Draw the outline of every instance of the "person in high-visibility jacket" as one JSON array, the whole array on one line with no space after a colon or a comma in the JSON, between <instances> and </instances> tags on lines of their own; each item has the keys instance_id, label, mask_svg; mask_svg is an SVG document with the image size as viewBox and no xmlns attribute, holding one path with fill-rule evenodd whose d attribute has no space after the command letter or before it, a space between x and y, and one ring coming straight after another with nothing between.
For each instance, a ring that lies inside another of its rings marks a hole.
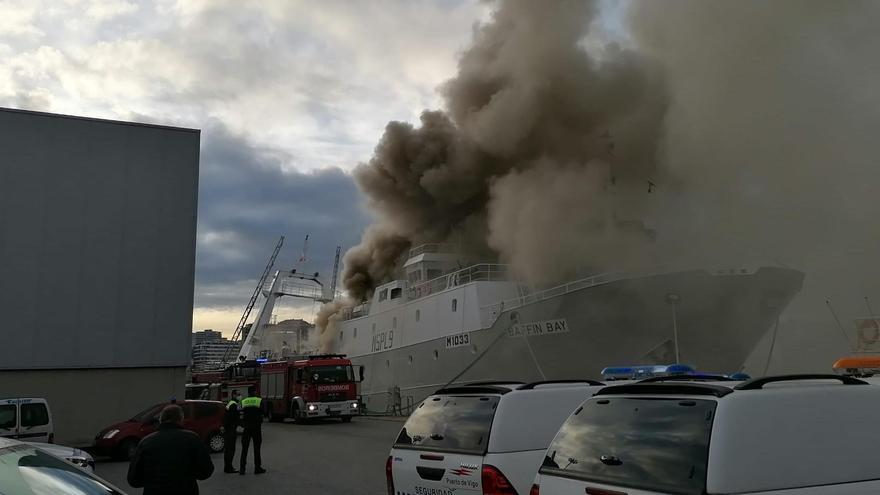
<instances>
[{"instance_id":1,"label":"person in high-visibility jacket","mask_svg":"<svg viewBox=\"0 0 880 495\"><path fill-rule=\"evenodd\" d=\"M254 474L262 474L266 472L261 463L261 445L262 441L261 430L263 415L262 401L260 397L256 395L256 391L255 387L251 386L248 391L248 396L241 401L242 419L243 432L242 435L242 451L240 459L240 465L239 474L244 475L246 471L246 459L250 443L253 441L254 449L254 463L255 467Z\"/></svg>"},{"instance_id":2,"label":"person in high-visibility jacket","mask_svg":"<svg viewBox=\"0 0 880 495\"><path fill-rule=\"evenodd\" d=\"M237 439L237 431L240 421L240 415L239 392L234 390L231 397L226 406L226 411L224 419L224 473L234 473L238 472L233 465Z\"/></svg>"}]
</instances>

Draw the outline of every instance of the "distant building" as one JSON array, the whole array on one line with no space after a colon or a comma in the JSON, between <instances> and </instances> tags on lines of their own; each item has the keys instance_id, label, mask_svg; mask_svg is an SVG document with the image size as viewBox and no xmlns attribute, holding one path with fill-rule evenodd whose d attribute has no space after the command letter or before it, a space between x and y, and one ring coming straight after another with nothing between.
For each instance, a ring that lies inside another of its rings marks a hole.
<instances>
[{"instance_id":1,"label":"distant building","mask_svg":"<svg viewBox=\"0 0 880 495\"><path fill-rule=\"evenodd\" d=\"M283 359L297 355L316 353L319 346L314 333L315 325L301 319L289 319L273 324L265 325L260 333L256 334L254 344L259 356L269 359Z\"/></svg>"},{"instance_id":2,"label":"distant building","mask_svg":"<svg viewBox=\"0 0 880 495\"><path fill-rule=\"evenodd\" d=\"M192 333L192 370L201 370L217 368L221 367L226 361L233 360L237 354L241 344L240 342L234 342L224 338L220 332L209 329Z\"/></svg>"},{"instance_id":3,"label":"distant building","mask_svg":"<svg viewBox=\"0 0 880 495\"><path fill-rule=\"evenodd\" d=\"M207 342L214 342L224 340L221 332L210 329L206 329L201 331L193 332L192 337L192 345L195 346Z\"/></svg>"}]
</instances>

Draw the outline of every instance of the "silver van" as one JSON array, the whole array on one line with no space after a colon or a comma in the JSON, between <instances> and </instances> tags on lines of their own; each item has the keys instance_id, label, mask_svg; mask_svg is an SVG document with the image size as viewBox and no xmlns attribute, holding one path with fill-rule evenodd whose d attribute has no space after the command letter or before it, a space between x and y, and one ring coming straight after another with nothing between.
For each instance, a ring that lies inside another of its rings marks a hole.
<instances>
[{"instance_id":1,"label":"silver van","mask_svg":"<svg viewBox=\"0 0 880 495\"><path fill-rule=\"evenodd\" d=\"M562 426L549 447L530 493L534 495L580 494L593 495L729 494L804 495L847 495L880 493L880 463L875 461L880 435L877 413L880 409L880 388L851 377L832 375L785 375L741 381L696 382L679 377L605 387L577 408Z\"/></svg>"},{"instance_id":2,"label":"silver van","mask_svg":"<svg viewBox=\"0 0 880 495\"><path fill-rule=\"evenodd\" d=\"M515 383L491 383L453 387L440 390L423 401L405 423L392 448L386 464L386 472L389 494L447 495L484 494L527 494L543 458L547 447L562 423L581 402L603 387L603 383L586 380L534 382L529 384Z\"/></svg>"}]
</instances>

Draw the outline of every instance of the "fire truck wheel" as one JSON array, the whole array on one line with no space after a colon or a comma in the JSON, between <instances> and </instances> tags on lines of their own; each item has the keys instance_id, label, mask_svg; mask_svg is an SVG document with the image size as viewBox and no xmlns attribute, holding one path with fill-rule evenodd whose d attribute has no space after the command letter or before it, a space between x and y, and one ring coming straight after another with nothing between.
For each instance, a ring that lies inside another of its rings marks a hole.
<instances>
[{"instance_id":1,"label":"fire truck wheel","mask_svg":"<svg viewBox=\"0 0 880 495\"><path fill-rule=\"evenodd\" d=\"M352 421L352 417L350 416L343 416L341 419L343 423L349 423Z\"/></svg>"},{"instance_id":2,"label":"fire truck wheel","mask_svg":"<svg viewBox=\"0 0 880 495\"><path fill-rule=\"evenodd\" d=\"M209 448L211 452L216 453L223 452L225 448L225 440L224 435L218 431L211 434L208 439L207 443Z\"/></svg>"}]
</instances>

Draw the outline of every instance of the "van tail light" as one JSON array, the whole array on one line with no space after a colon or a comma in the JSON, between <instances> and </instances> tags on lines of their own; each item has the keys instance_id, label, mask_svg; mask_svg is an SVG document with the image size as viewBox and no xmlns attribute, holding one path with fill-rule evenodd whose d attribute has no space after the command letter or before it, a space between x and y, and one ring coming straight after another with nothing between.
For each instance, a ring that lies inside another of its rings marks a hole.
<instances>
[{"instance_id":1,"label":"van tail light","mask_svg":"<svg viewBox=\"0 0 880 495\"><path fill-rule=\"evenodd\" d=\"M385 468L387 487L387 491L388 495L394 495L394 485L392 471L392 456L388 456L386 463Z\"/></svg>"},{"instance_id":2,"label":"van tail light","mask_svg":"<svg viewBox=\"0 0 880 495\"><path fill-rule=\"evenodd\" d=\"M540 495L539 485L537 484L533 484L530 490L529 495Z\"/></svg>"},{"instance_id":3,"label":"van tail light","mask_svg":"<svg viewBox=\"0 0 880 495\"><path fill-rule=\"evenodd\" d=\"M484 464L482 468L481 478L482 484L482 491L483 495L518 495L513 486L499 469L490 465Z\"/></svg>"}]
</instances>

